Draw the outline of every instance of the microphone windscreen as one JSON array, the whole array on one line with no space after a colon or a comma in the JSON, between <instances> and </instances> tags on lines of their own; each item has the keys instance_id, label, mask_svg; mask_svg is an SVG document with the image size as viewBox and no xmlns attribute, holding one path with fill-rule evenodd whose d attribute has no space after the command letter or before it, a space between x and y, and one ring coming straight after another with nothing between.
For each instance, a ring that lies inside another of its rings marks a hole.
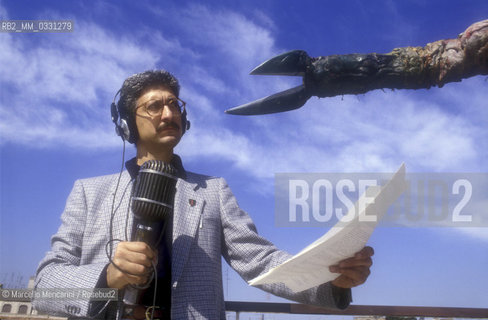
<instances>
[{"instance_id":1,"label":"microphone windscreen","mask_svg":"<svg viewBox=\"0 0 488 320\"><path fill-rule=\"evenodd\" d=\"M132 208L135 216L146 221L155 222L165 220L168 216L172 214L176 182L176 170L171 164L156 160L149 160L142 165L137 176L136 183L132 200Z\"/></svg>"}]
</instances>

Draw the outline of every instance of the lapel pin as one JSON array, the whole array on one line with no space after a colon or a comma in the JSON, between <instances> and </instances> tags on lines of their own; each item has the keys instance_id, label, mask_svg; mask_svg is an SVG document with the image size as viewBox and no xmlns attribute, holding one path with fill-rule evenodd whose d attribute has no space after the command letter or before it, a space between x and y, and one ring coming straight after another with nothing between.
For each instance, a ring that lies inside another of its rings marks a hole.
<instances>
[{"instance_id":1,"label":"lapel pin","mask_svg":"<svg viewBox=\"0 0 488 320\"><path fill-rule=\"evenodd\" d=\"M196 204L196 200L192 199L189 199L189 203L191 207L194 207Z\"/></svg>"}]
</instances>

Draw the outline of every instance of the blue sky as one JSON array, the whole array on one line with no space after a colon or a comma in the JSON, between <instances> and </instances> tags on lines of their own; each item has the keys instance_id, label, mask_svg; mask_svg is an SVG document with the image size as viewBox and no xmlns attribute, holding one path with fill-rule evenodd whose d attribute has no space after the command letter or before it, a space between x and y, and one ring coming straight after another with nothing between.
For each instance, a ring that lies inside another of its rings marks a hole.
<instances>
[{"instance_id":1,"label":"blue sky","mask_svg":"<svg viewBox=\"0 0 488 320\"><path fill-rule=\"evenodd\" d=\"M282 172L392 172L404 161L409 172L487 172L488 147L487 77L475 77L429 90L374 91L363 95L310 100L303 108L285 113L255 117L238 117L224 114L224 110L300 84L300 78L249 76L250 70L272 56L293 49L306 50L310 56L373 52L386 53L399 46L422 46L429 42L455 37L472 23L488 18L488 1L265 1L147 1L0 1L0 19L71 19L75 21L75 32L59 34L18 34L0 33L0 209L0 282L15 282L20 275L25 280L35 272L38 263L48 249L50 236L57 230L64 205L75 179L117 172L120 167L122 144L110 120L109 105L126 76L148 69L165 68L177 76L182 86L181 98L186 101L192 127L175 151L181 155L188 170L226 178L243 208L250 213L260 232L282 249L295 254L326 231L320 228L279 228L274 225L274 173ZM385 228L376 229L369 243L376 251L372 273L367 283L353 291L355 304L488 307L488 232L486 228ZM225 266L223 283L228 300L281 301L247 285ZM134 147L128 146L127 157L134 156Z\"/></svg>"}]
</instances>

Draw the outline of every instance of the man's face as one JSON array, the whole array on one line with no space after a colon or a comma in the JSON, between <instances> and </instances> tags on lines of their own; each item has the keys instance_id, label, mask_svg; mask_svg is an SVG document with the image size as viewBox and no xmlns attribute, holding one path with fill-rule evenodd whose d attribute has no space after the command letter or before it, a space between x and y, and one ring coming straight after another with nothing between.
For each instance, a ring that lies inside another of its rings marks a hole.
<instances>
[{"instance_id":1,"label":"man's face","mask_svg":"<svg viewBox=\"0 0 488 320\"><path fill-rule=\"evenodd\" d=\"M177 145L180 140L182 135L181 120L181 113L179 109L172 106L172 102L177 101L176 97L168 87L162 85L150 87L143 92L136 102L136 109L135 118L139 136L137 143L137 148L144 148L150 152L171 151ZM155 114L157 110L161 111L159 115Z\"/></svg>"}]
</instances>

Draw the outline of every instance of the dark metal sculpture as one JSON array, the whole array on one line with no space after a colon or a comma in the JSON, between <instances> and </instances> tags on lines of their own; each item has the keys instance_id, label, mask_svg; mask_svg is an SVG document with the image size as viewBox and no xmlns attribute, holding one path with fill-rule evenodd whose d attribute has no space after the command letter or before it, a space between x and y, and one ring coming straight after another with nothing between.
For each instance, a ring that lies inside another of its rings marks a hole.
<instances>
[{"instance_id":1,"label":"dark metal sculpture","mask_svg":"<svg viewBox=\"0 0 488 320\"><path fill-rule=\"evenodd\" d=\"M252 71L251 75L278 75L303 76L303 84L297 87L227 110L226 113L240 115L253 115L274 113L292 110L303 106L311 96L326 97L348 94L361 94L372 90L385 88L396 89L414 89L429 88L433 86L442 87L445 83L458 81L471 76L488 74L488 19L473 24L455 39L442 40L427 44L425 47L409 47L395 48L392 52L385 54L357 54L333 55L315 58L310 58L305 51L297 50L288 52L277 56L261 64Z\"/></svg>"}]
</instances>

